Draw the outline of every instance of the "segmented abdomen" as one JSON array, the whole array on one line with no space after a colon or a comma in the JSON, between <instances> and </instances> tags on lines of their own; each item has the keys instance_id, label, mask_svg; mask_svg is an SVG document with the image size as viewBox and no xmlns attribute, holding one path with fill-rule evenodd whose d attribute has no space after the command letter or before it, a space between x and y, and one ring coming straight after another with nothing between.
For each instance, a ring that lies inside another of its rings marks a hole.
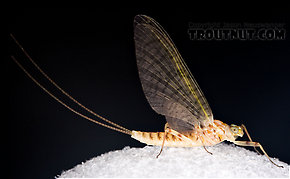
<instances>
[{"instance_id":1,"label":"segmented abdomen","mask_svg":"<svg viewBox=\"0 0 290 179\"><path fill-rule=\"evenodd\" d=\"M191 140L184 140L177 136L167 133L165 137L165 141L164 146L175 147L187 147L202 146L202 144L198 136L192 133L188 135L185 136ZM164 135L166 133L162 132L146 132L136 131L132 131L132 135L131 137L139 141L148 145L152 145L161 146L163 141Z\"/></svg>"},{"instance_id":2,"label":"segmented abdomen","mask_svg":"<svg viewBox=\"0 0 290 179\"><path fill-rule=\"evenodd\" d=\"M228 128L227 124L224 123L218 120L214 120L214 125L201 129L195 129L188 133L183 135L174 130L170 129L169 130L165 137L165 141L164 146L177 147L184 147L207 146L211 146L219 143L223 141L227 138L226 135L226 128ZM161 146L163 141L165 132L150 132L132 131L132 133L131 137L139 141L148 145L154 145Z\"/></svg>"}]
</instances>

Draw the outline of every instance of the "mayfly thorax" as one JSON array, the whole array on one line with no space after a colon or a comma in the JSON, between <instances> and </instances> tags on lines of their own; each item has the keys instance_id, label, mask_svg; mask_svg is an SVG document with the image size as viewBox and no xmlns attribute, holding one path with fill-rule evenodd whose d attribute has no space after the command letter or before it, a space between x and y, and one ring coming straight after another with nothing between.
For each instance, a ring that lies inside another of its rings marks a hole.
<instances>
[{"instance_id":1,"label":"mayfly thorax","mask_svg":"<svg viewBox=\"0 0 290 179\"><path fill-rule=\"evenodd\" d=\"M261 144L252 140L245 126L229 125L218 120L214 120L212 111L205 97L196 81L179 53L172 40L163 28L153 19L144 15L136 15L134 21L134 35L137 65L140 79L145 96L153 110L160 114L165 116L167 122L163 132L144 132L127 129L97 114L80 103L65 91L48 76L35 62L11 33L11 37L30 61L40 72L47 79L68 98L81 107L96 117L97 119L91 118L79 112L68 105L54 95L41 84L18 62L14 56L10 56L15 62L28 76L35 83L53 98L68 109L78 115L97 124L128 135L137 140L148 145L156 145L162 147L157 157L162 153L163 146L178 147L194 147L199 146L203 147L208 153L212 154L206 148L206 146L212 146L226 140L232 142L236 145L258 147L275 166L282 167L272 161L263 148ZM250 141L237 141L236 139L243 136L245 131Z\"/></svg>"}]
</instances>

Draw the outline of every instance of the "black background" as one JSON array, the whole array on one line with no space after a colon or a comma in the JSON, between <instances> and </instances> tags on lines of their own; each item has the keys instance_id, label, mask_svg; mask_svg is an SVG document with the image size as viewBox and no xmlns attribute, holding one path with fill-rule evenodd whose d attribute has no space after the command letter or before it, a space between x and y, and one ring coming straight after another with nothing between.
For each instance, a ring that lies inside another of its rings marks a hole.
<instances>
[{"instance_id":1,"label":"black background","mask_svg":"<svg viewBox=\"0 0 290 179\"><path fill-rule=\"evenodd\" d=\"M201 23L206 22L221 22L286 23L286 30L289 34L289 16L285 10L271 9L250 9L236 10L204 9L192 6L186 9L115 9L102 7L94 9L13 9L13 15L8 18L9 22L7 35L8 43L7 65L4 70L7 81L8 109L9 117L2 120L9 121L8 154L10 169L9 173L11 178L51 178L76 165L106 152L121 149L126 146L135 147L145 146L126 135L98 126L74 114L55 101L34 84L16 65L9 56L13 54L34 76L50 90L69 104L76 107L56 90L36 71L9 37L11 31L33 58L56 82L82 103L97 113L129 129L148 131L162 131L165 123L164 117L155 113L148 104L143 93L139 79L136 64L133 36L133 19L136 14L145 14L152 17L160 23L170 35L202 89L213 111L215 118L227 123L245 124L254 140L261 143L270 156L276 157L285 162L290 163L289 152L289 116L290 103L289 40L277 41L191 41L187 33L189 22Z\"/></svg>"}]
</instances>

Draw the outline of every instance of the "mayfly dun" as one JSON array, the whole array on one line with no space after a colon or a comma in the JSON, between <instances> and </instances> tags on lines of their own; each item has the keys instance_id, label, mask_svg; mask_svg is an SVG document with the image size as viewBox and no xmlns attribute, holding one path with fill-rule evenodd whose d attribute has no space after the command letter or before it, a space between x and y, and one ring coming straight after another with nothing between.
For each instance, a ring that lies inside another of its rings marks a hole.
<instances>
[{"instance_id":1,"label":"mayfly dun","mask_svg":"<svg viewBox=\"0 0 290 179\"><path fill-rule=\"evenodd\" d=\"M25 72L28 77L54 99L71 111L80 116L95 123L110 129L126 134L139 141L148 145L153 145L162 146L157 158L161 153L164 146L175 147L194 147L199 146L204 148L208 153L213 154L206 149L206 146L213 146L226 140L240 146L253 146L258 153L257 146L273 164L279 167L284 167L278 165L272 161L263 148L261 144L252 140L245 126L229 125L218 120L214 120L212 111L205 97L196 81L179 53L172 40L162 27L153 19L144 15L137 15L134 20L134 35L137 65L140 79L146 98L153 110L160 114L165 116L167 122L165 125L164 132L146 132L131 130L125 128L97 114L80 103L58 85L41 69L29 55L12 34L11 37L29 60L38 70L48 80L67 97L75 103L87 111L95 116L98 120L89 117L79 112L68 105L54 95L41 84L18 62L14 56L10 56L20 68ZM245 132L250 141L237 141L236 139L243 136ZM105 121L106 123L100 121Z\"/></svg>"}]
</instances>

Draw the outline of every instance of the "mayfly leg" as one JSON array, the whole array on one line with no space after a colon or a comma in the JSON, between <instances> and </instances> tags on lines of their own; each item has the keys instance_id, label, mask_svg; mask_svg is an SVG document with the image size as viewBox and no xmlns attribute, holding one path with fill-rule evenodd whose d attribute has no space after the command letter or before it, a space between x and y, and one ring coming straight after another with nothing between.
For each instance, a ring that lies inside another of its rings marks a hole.
<instances>
[{"instance_id":1,"label":"mayfly leg","mask_svg":"<svg viewBox=\"0 0 290 179\"><path fill-rule=\"evenodd\" d=\"M241 126L246 133L250 141L253 142L247 130L245 125L243 123ZM262 155L257 149L254 145L254 149L258 154Z\"/></svg>"},{"instance_id":2,"label":"mayfly leg","mask_svg":"<svg viewBox=\"0 0 290 179\"><path fill-rule=\"evenodd\" d=\"M159 153L156 157L157 159L161 153L163 150L163 149L165 142L166 136L168 133L180 139L181 140L185 141L192 142L189 138L182 134L172 129L171 130L168 123L166 123L164 129L165 133L164 131L164 135L161 149Z\"/></svg>"},{"instance_id":3,"label":"mayfly leg","mask_svg":"<svg viewBox=\"0 0 290 179\"><path fill-rule=\"evenodd\" d=\"M163 150L163 149L165 142L166 136L169 130L168 123L166 123L164 129L165 132L164 133L162 144L161 150L160 151L156 157L157 159L159 157Z\"/></svg>"},{"instance_id":4,"label":"mayfly leg","mask_svg":"<svg viewBox=\"0 0 290 179\"><path fill-rule=\"evenodd\" d=\"M208 151L204 144L203 143L203 147L206 151L207 152L212 155L213 155L213 153Z\"/></svg>"},{"instance_id":5,"label":"mayfly leg","mask_svg":"<svg viewBox=\"0 0 290 179\"><path fill-rule=\"evenodd\" d=\"M234 141L233 143L240 146L248 146L255 147L259 147L270 161L271 162L278 167L284 168L284 167L277 164L273 162L265 151L262 146L259 142L247 141Z\"/></svg>"}]
</instances>

